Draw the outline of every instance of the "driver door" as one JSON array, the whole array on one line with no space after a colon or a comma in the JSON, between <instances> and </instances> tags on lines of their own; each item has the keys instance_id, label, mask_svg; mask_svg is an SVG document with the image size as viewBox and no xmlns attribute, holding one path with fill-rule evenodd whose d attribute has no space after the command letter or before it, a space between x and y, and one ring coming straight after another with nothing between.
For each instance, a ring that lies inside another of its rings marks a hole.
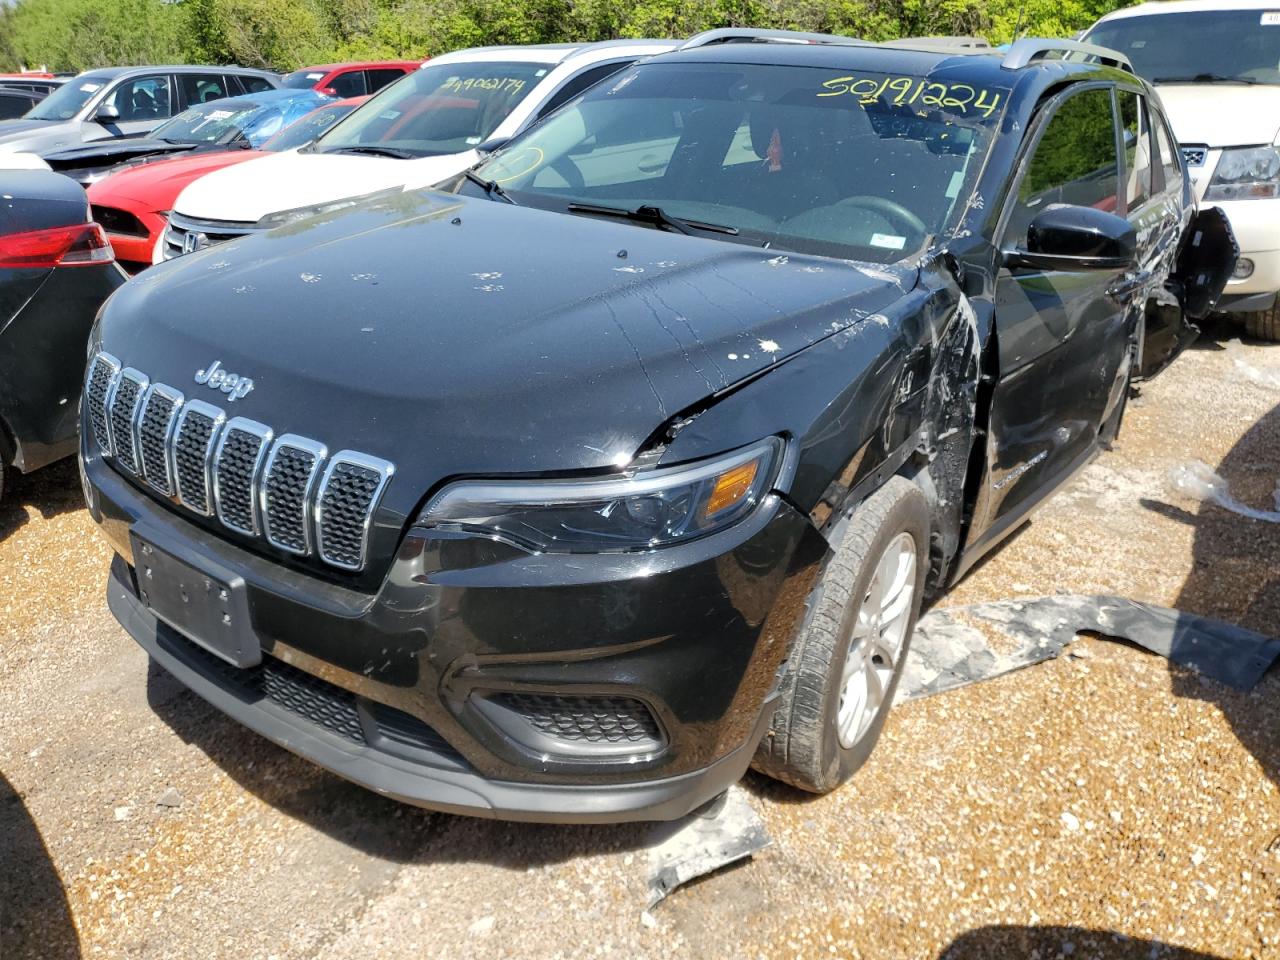
<instances>
[{"instance_id":1,"label":"driver door","mask_svg":"<svg viewBox=\"0 0 1280 960\"><path fill-rule=\"evenodd\" d=\"M997 539L1088 458L1098 444L1100 428L1123 398L1132 353L1130 340L1137 320L1130 306L1136 295L1137 279L1125 270L1054 270L1001 266L996 283L995 314L1000 370L991 408L986 482L972 534ZM1044 108L1046 119L1032 125L1033 146L1009 199L1001 250L1025 248L1028 229L1037 214L1055 203L1085 206L1123 215L1125 199L1113 90L1109 85L1094 85L1059 96Z\"/></svg>"}]
</instances>

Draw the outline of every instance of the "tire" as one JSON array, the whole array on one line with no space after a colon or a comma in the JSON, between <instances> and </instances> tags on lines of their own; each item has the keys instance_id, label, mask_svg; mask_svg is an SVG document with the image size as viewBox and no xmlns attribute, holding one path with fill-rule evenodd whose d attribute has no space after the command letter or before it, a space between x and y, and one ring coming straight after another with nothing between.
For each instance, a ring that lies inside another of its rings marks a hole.
<instances>
[{"instance_id":1,"label":"tire","mask_svg":"<svg viewBox=\"0 0 1280 960\"><path fill-rule=\"evenodd\" d=\"M1267 310L1243 314L1246 331L1250 337L1269 342L1280 342L1280 300Z\"/></svg>"},{"instance_id":2,"label":"tire","mask_svg":"<svg viewBox=\"0 0 1280 960\"><path fill-rule=\"evenodd\" d=\"M813 794L830 792L850 778L870 756L889 712L920 610L928 560L929 508L923 492L907 479L895 476L858 508L809 598L809 615L793 645L780 686L780 702L753 761L757 771ZM860 613L870 601L880 563L909 543L914 551L914 571L894 576L911 589L901 620L886 628L881 642L897 646L896 658L886 665L885 657L873 658L868 670L856 671L865 687L860 722L851 725L846 718L842 740L841 720L857 707L859 697L842 698L845 668L856 648L866 649L880 629L865 626L871 606L861 620ZM854 644L855 626L869 637ZM874 685L881 691L878 703L872 709Z\"/></svg>"}]
</instances>

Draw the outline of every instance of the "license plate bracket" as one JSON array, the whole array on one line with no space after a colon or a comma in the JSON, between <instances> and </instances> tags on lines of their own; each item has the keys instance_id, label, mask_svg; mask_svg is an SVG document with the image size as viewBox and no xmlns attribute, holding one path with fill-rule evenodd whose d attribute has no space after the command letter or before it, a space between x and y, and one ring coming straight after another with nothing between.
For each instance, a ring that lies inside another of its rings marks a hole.
<instances>
[{"instance_id":1,"label":"license plate bracket","mask_svg":"<svg viewBox=\"0 0 1280 960\"><path fill-rule=\"evenodd\" d=\"M261 646L251 627L244 580L224 570L221 575L199 569L132 532L131 535L134 564L140 599L155 616L204 649L239 668L254 667L262 661Z\"/></svg>"}]
</instances>

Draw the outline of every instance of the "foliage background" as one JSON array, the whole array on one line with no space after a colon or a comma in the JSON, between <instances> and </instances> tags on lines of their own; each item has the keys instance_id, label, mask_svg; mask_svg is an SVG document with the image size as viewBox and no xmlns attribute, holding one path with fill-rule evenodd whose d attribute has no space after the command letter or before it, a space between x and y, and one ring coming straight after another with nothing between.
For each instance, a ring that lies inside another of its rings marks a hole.
<instances>
[{"instance_id":1,"label":"foliage background","mask_svg":"<svg viewBox=\"0 0 1280 960\"><path fill-rule=\"evenodd\" d=\"M72 71L117 64L184 62L230 62L288 70L307 64L358 58L422 58L470 45L601 39L629 36L684 37L704 29L723 26L775 27L848 34L873 39L942 34L982 35L996 43L1008 41L1015 33L1068 37L1127 0L8 0L0 0L0 71L35 66Z\"/></svg>"}]
</instances>

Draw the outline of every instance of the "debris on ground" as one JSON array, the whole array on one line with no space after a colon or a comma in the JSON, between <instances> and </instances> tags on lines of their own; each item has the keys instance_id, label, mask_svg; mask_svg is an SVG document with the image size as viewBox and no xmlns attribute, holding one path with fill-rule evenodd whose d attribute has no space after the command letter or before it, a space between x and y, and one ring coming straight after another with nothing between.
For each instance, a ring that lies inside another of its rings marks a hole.
<instances>
[{"instance_id":1,"label":"debris on ground","mask_svg":"<svg viewBox=\"0 0 1280 960\"><path fill-rule=\"evenodd\" d=\"M1126 640L1242 692L1252 689L1280 654L1280 640L1223 622L1168 608L1115 597L1065 594L1028 600L1010 600L934 610L919 620L897 697L900 702L915 699L989 679L1057 657L1081 632ZM974 623L996 630L1017 644L1009 653L994 649L987 634Z\"/></svg>"},{"instance_id":2,"label":"debris on ground","mask_svg":"<svg viewBox=\"0 0 1280 960\"><path fill-rule=\"evenodd\" d=\"M734 786L720 797L672 825L663 825L658 832L666 837L650 849L648 910L652 909L679 887L695 879L747 858L770 844L771 840L759 815L749 802L741 786Z\"/></svg>"},{"instance_id":3,"label":"debris on ground","mask_svg":"<svg viewBox=\"0 0 1280 960\"><path fill-rule=\"evenodd\" d=\"M1205 463L1197 460L1190 460L1177 465L1169 471L1169 483L1174 493L1201 502L1209 502L1248 518L1264 521L1280 523L1280 481L1273 494L1275 510L1256 509L1240 502L1232 496L1228 482Z\"/></svg>"},{"instance_id":4,"label":"debris on ground","mask_svg":"<svg viewBox=\"0 0 1280 960\"><path fill-rule=\"evenodd\" d=\"M174 787L168 787L156 801L157 806L169 808L177 808L182 804L183 798L180 792Z\"/></svg>"}]
</instances>

